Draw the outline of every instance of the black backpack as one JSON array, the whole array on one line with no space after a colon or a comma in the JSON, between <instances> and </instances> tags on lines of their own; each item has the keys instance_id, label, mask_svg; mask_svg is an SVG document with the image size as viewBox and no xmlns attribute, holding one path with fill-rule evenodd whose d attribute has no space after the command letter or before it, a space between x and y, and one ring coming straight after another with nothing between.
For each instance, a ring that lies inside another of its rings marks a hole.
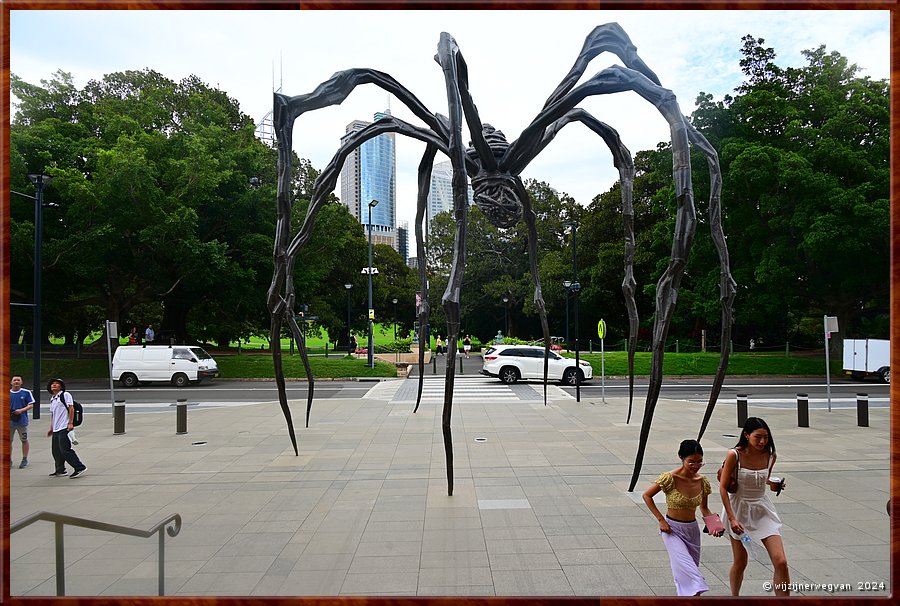
<instances>
[{"instance_id":1,"label":"black backpack","mask_svg":"<svg viewBox=\"0 0 900 606\"><path fill-rule=\"evenodd\" d=\"M73 419L73 426L81 426L83 419L83 406L78 402L73 400L73 406L74 410Z\"/></svg>"}]
</instances>

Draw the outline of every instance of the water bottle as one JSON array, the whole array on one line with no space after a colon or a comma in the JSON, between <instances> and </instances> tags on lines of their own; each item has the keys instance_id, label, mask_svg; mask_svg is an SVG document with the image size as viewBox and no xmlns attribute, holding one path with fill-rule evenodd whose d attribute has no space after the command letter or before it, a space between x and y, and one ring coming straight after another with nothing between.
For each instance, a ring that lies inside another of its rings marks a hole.
<instances>
[{"instance_id":1,"label":"water bottle","mask_svg":"<svg viewBox=\"0 0 900 606\"><path fill-rule=\"evenodd\" d=\"M748 554L750 558L754 560L758 559L758 548L756 542L752 541L751 537L748 532L744 532L741 536L741 542Z\"/></svg>"}]
</instances>

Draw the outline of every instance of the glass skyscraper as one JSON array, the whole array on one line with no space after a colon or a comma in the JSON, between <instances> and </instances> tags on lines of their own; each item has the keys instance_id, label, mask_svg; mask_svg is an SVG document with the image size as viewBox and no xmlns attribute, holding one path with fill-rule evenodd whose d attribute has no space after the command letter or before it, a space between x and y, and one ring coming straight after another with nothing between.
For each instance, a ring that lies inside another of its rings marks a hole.
<instances>
[{"instance_id":1,"label":"glass skyscraper","mask_svg":"<svg viewBox=\"0 0 900 606\"><path fill-rule=\"evenodd\" d=\"M369 209L368 205L371 200L378 200L379 204L371 210L372 240L376 243L388 244L398 250L396 234L396 174L395 137L394 133L387 133L368 140L361 145L348 156L341 171L341 201L348 209L364 226L368 237ZM349 136L372 123L356 120L347 125L345 135L342 139L342 145ZM375 121L390 115L390 110L374 114Z\"/></svg>"},{"instance_id":2,"label":"glass skyscraper","mask_svg":"<svg viewBox=\"0 0 900 606\"><path fill-rule=\"evenodd\" d=\"M452 174L452 163L449 160L434 164L427 204L427 227L429 231L434 217L442 212L453 211ZM470 183L467 188L469 205L473 204L473 190Z\"/></svg>"}]
</instances>

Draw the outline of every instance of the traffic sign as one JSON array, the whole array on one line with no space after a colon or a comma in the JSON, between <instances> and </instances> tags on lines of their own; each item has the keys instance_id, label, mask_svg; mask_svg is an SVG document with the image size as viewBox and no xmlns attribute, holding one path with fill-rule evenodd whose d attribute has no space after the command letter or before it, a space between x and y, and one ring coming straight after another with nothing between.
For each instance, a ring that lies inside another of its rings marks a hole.
<instances>
[{"instance_id":1,"label":"traffic sign","mask_svg":"<svg viewBox=\"0 0 900 606\"><path fill-rule=\"evenodd\" d=\"M601 340L605 338L604 337L606 332L606 326L605 322L602 318L598 323L598 336Z\"/></svg>"}]
</instances>

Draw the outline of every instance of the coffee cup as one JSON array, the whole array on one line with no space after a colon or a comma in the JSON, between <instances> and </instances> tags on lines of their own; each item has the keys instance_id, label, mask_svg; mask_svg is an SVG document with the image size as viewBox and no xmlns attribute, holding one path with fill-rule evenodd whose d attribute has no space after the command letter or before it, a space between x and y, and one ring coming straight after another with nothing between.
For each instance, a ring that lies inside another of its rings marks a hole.
<instances>
[{"instance_id":1,"label":"coffee cup","mask_svg":"<svg viewBox=\"0 0 900 606\"><path fill-rule=\"evenodd\" d=\"M769 480L773 485L777 485L777 488L775 488L776 495L777 497L784 488L785 483L785 479L780 477L770 476Z\"/></svg>"}]
</instances>

